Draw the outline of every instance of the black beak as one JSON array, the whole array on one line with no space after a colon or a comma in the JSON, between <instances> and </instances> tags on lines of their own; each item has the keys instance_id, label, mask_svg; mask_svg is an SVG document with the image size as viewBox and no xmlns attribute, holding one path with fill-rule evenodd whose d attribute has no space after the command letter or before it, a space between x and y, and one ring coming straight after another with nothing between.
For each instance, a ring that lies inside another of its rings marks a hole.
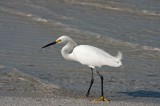
<instances>
[{"instance_id":1,"label":"black beak","mask_svg":"<svg viewBox=\"0 0 160 106\"><path fill-rule=\"evenodd\" d=\"M42 47L43 48L44 48L48 47L57 43L55 40L54 42L52 42Z\"/></svg>"}]
</instances>

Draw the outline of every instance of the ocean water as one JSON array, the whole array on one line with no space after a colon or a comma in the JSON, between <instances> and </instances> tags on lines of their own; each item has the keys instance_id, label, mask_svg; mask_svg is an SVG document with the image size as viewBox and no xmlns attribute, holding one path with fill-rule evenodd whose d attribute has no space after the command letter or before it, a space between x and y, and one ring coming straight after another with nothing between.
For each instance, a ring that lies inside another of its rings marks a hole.
<instances>
[{"instance_id":1,"label":"ocean water","mask_svg":"<svg viewBox=\"0 0 160 106\"><path fill-rule=\"evenodd\" d=\"M83 91L85 95L90 82L91 72L89 68L78 63L64 60L59 52L64 45L58 45L42 50L41 47L46 44L54 40L64 34L71 37L79 44L89 44L103 49L113 55L116 55L119 50L125 55L122 61L124 65L120 68L113 68L105 66L101 68L97 68L97 70L102 70L101 72L104 76L104 88L106 94L110 95L110 98L126 98L139 97L160 98L160 97L154 95L160 93L160 1L156 0L100 0L38 0L40 1L32 0L22 0L24 1L16 0L1 0L0 3L0 65L15 68L20 71L43 80L56 84L64 89L79 91ZM100 90L100 78L95 74L95 83L92 88L91 95L99 94Z\"/></svg>"}]
</instances>

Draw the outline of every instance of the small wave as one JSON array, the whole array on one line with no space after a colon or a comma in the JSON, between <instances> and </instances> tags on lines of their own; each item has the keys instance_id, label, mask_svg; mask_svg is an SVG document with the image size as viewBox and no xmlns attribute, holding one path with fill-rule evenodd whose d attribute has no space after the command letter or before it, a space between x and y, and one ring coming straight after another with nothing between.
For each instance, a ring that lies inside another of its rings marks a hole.
<instances>
[{"instance_id":1,"label":"small wave","mask_svg":"<svg viewBox=\"0 0 160 106\"><path fill-rule=\"evenodd\" d=\"M56 25L60 26L58 25L62 26L63 25L64 27L64 24L61 23L50 19L46 19L40 16L33 14L25 12L23 12L19 10L12 9L1 6L0 7L0 11L8 13L15 15L16 15L27 18L30 20L38 22L46 23L50 22L55 25L58 26ZM57 14L55 15L57 16L61 19L69 20L73 19L71 17L61 16Z\"/></svg>"},{"instance_id":2,"label":"small wave","mask_svg":"<svg viewBox=\"0 0 160 106\"><path fill-rule=\"evenodd\" d=\"M156 16L160 16L160 13L157 13L153 11L143 10L141 11L139 11L139 13L143 13L145 15Z\"/></svg>"},{"instance_id":3,"label":"small wave","mask_svg":"<svg viewBox=\"0 0 160 106\"><path fill-rule=\"evenodd\" d=\"M7 8L0 6L0 11L6 12L9 13L16 15L17 15L30 18L32 20L39 22L45 22L43 23L49 22L45 19L40 17L41 16L36 16L32 14L19 11L20 10L15 10L8 8Z\"/></svg>"},{"instance_id":4,"label":"small wave","mask_svg":"<svg viewBox=\"0 0 160 106\"><path fill-rule=\"evenodd\" d=\"M146 50L150 50L159 51L160 53L160 48L156 48L147 46L142 46L142 48Z\"/></svg>"},{"instance_id":5,"label":"small wave","mask_svg":"<svg viewBox=\"0 0 160 106\"><path fill-rule=\"evenodd\" d=\"M73 0L65 0L66 3L77 4L77 5L88 6L97 8L110 10L115 11L122 12L126 12L139 15L152 16L156 16L160 17L160 13L154 12L155 11L145 10L139 10L135 8L131 7L132 8L129 8L125 7L127 8L123 7L117 7L113 5L114 6L110 5L97 3L85 2L81 2Z\"/></svg>"},{"instance_id":6,"label":"small wave","mask_svg":"<svg viewBox=\"0 0 160 106\"><path fill-rule=\"evenodd\" d=\"M39 17L33 17L33 20L46 23L47 22L49 22L47 20Z\"/></svg>"}]
</instances>

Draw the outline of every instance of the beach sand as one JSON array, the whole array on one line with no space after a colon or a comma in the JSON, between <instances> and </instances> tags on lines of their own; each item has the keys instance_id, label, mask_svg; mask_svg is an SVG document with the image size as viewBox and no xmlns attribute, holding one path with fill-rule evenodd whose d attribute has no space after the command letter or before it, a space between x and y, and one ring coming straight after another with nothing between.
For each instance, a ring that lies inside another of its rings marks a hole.
<instances>
[{"instance_id":1,"label":"beach sand","mask_svg":"<svg viewBox=\"0 0 160 106\"><path fill-rule=\"evenodd\" d=\"M124 100L111 100L111 102L97 102L93 101L93 98L97 98L99 96L95 97L85 97L85 95L81 92L70 91L64 90L52 83L52 84L43 81L39 79L23 73L13 68L7 67L9 68L3 68L5 67L1 66L0 77L0 106L107 106L105 105L114 106L159 106L159 103L157 102L154 103L154 102L147 100L142 101L138 101L138 99L132 99L128 101Z\"/></svg>"},{"instance_id":2,"label":"beach sand","mask_svg":"<svg viewBox=\"0 0 160 106\"><path fill-rule=\"evenodd\" d=\"M44 98L46 97L41 98L37 97L38 98L26 97L0 97L0 105L3 106L107 106L105 105L112 106L159 106L159 104L147 103L143 102L145 103L137 102L131 102L117 101L113 101L109 103L102 102L96 103L83 99L78 99L67 97L55 97L57 96L50 98Z\"/></svg>"}]
</instances>

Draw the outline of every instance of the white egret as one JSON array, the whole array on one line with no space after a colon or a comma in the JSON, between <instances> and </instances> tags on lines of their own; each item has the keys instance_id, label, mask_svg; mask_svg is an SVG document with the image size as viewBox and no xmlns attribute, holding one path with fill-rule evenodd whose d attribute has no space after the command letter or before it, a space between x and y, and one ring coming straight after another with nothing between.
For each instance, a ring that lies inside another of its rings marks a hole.
<instances>
[{"instance_id":1,"label":"white egret","mask_svg":"<svg viewBox=\"0 0 160 106\"><path fill-rule=\"evenodd\" d=\"M41 48L45 48L54 44L59 43L64 43L66 44L62 49L61 51L62 55L65 59L79 62L84 65L88 65L91 69L92 72L90 85L87 93L86 96L89 96L90 90L94 81L93 74L93 70L94 72L95 67L100 67L104 65L110 66L113 67L118 67L122 65L121 58L122 60L122 53L120 52L118 52L118 55L114 57L115 56L112 56L108 53L103 50L93 46L87 45L81 45L77 46L76 42L72 40L73 39L67 36L62 36L57 39L57 40L46 45ZM99 76L100 76L101 80L101 98L97 100L100 101L104 101L108 102L109 100L105 98L104 99L103 84L103 76L98 72L100 71L96 71Z\"/></svg>"}]
</instances>

